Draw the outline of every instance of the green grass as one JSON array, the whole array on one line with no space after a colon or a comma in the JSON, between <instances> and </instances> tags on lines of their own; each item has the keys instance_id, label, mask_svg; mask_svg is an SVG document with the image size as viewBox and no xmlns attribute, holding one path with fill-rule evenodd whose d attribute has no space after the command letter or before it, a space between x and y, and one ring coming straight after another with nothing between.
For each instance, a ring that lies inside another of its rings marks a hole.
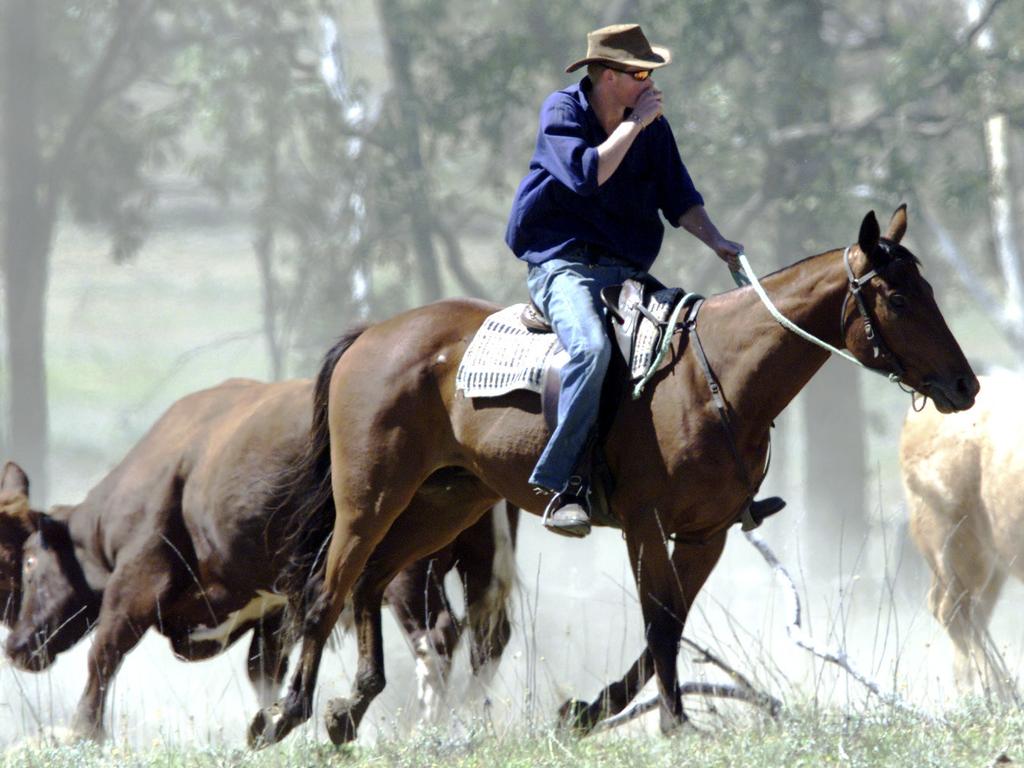
<instances>
[{"instance_id":1,"label":"green grass","mask_svg":"<svg viewBox=\"0 0 1024 768\"><path fill-rule=\"evenodd\" d=\"M930 723L914 716L878 707L859 714L801 708L786 711L777 721L750 722L700 731L689 728L672 737L603 735L582 739L554 730L495 732L493 725L480 723L459 737L444 731L423 732L409 739L381 741L370 747L336 748L330 745L294 739L260 753L239 749L155 745L142 751L113 746L78 745L58 747L24 747L7 751L4 764L10 768L120 766L194 768L238 766L268 767L305 766L444 766L448 768L482 768L527 766L624 768L670 766L771 766L812 767L839 765L921 768L928 766L990 766L1003 754L1016 763L1024 756L1024 715L1019 712L997 712L975 702L948 714L944 723Z\"/></svg>"}]
</instances>

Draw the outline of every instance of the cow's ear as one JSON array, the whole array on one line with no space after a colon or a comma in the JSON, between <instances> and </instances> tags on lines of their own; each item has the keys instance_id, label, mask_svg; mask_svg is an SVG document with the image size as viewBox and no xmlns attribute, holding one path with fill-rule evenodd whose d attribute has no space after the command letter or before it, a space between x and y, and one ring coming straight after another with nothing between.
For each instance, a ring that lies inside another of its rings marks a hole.
<instances>
[{"instance_id":1,"label":"cow's ear","mask_svg":"<svg viewBox=\"0 0 1024 768\"><path fill-rule=\"evenodd\" d=\"M0 492L8 492L20 494L28 498L29 492L29 481L25 472L14 461L9 461L5 463L2 474L0 474Z\"/></svg>"},{"instance_id":2,"label":"cow's ear","mask_svg":"<svg viewBox=\"0 0 1024 768\"><path fill-rule=\"evenodd\" d=\"M41 544L44 548L55 550L64 548L69 538L67 526L64 522L60 521L45 513L39 513L36 519L37 529L39 531Z\"/></svg>"}]
</instances>

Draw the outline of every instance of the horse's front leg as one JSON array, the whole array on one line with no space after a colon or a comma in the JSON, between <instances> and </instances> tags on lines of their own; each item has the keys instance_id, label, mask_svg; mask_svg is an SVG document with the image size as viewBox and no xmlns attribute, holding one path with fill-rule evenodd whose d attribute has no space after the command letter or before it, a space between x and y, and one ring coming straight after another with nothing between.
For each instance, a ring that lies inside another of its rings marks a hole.
<instances>
[{"instance_id":1,"label":"horse's front leg","mask_svg":"<svg viewBox=\"0 0 1024 768\"><path fill-rule=\"evenodd\" d=\"M636 660L623 678L610 684L590 703L575 699L568 700L559 708L559 718L561 723L584 735L588 733L602 720L621 712L650 679L653 672L653 658L649 649L645 648L640 657Z\"/></svg>"},{"instance_id":2,"label":"horse's front leg","mask_svg":"<svg viewBox=\"0 0 1024 768\"><path fill-rule=\"evenodd\" d=\"M707 543L699 545L677 544L670 558L655 511L639 516L639 522L626 531L630 559L638 585L638 592L645 623L648 650L652 658L659 689L661 731L669 734L686 721L678 684L677 664L678 650L685 622L692 603L720 556L725 544L725 532L720 533Z\"/></svg>"},{"instance_id":3,"label":"horse's front leg","mask_svg":"<svg viewBox=\"0 0 1024 768\"><path fill-rule=\"evenodd\" d=\"M561 721L583 733L588 733L602 720L620 713L631 702L650 679L655 669L654 653L649 641L648 645L623 678L610 684L589 704L575 699L567 701L560 709ZM675 613L679 630L674 642L673 669L683 626L688 610L722 553L726 538L725 532L700 545L676 543L673 548L669 563L674 591L682 599ZM635 573L638 566L631 546L630 553ZM645 612L645 627L649 625ZM655 540L660 540L660 533Z\"/></svg>"}]
</instances>

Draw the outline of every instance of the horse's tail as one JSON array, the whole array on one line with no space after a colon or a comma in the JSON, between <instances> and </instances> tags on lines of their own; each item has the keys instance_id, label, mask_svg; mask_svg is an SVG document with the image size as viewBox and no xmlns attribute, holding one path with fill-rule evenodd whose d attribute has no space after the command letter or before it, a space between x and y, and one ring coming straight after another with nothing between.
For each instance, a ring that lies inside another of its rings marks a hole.
<instances>
[{"instance_id":1,"label":"horse's tail","mask_svg":"<svg viewBox=\"0 0 1024 768\"><path fill-rule=\"evenodd\" d=\"M334 369L342 355L363 332L366 328L358 328L343 335L325 355L315 383L313 397L313 414L309 440L305 450L295 463L285 469L277 485L280 491L272 511L275 516L281 516L276 522L276 529L286 533L275 546L277 555L285 562L274 588L287 596L294 612L300 617L304 612L306 596L323 564L334 524L335 512L332 492L328 403L330 383Z\"/></svg>"}]
</instances>

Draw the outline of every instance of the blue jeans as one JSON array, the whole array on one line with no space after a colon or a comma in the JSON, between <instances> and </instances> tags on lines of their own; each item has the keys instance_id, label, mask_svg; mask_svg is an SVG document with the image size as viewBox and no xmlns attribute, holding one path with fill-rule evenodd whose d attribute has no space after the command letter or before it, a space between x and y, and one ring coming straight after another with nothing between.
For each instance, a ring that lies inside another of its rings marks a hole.
<instances>
[{"instance_id":1,"label":"blue jeans","mask_svg":"<svg viewBox=\"0 0 1024 768\"><path fill-rule=\"evenodd\" d=\"M643 274L635 268L603 258L592 264L571 258L555 258L529 268L528 287L531 297L550 322L570 358L561 371L561 390L558 412L558 423L530 477L530 483L558 492L562 490L581 458L588 439L597 422L602 387L614 347L605 329L604 310L599 295L600 289Z\"/></svg>"}]
</instances>

